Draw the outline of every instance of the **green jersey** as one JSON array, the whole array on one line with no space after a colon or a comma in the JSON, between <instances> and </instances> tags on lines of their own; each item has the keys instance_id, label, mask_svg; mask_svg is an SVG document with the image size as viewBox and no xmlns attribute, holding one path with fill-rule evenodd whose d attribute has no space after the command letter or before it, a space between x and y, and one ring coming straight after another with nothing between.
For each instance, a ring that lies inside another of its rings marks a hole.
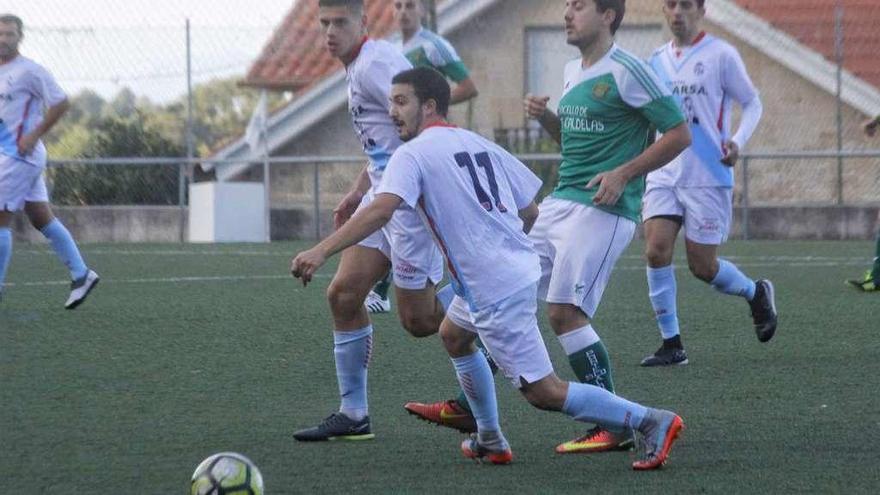
<instances>
[{"instance_id":1,"label":"green jersey","mask_svg":"<svg viewBox=\"0 0 880 495\"><path fill-rule=\"evenodd\" d=\"M430 67L436 69L454 82L458 83L469 78L469 71L449 42L440 36L422 27L407 43L400 45L401 50L414 67Z\"/></svg>"},{"instance_id":2,"label":"green jersey","mask_svg":"<svg viewBox=\"0 0 880 495\"><path fill-rule=\"evenodd\" d=\"M563 96L559 104L558 113L561 123L562 147L562 162L559 169L559 181L552 196L593 206L592 200L599 187L587 189L586 184L600 173L610 171L630 161L642 153L648 146L649 129L652 125L662 133L682 124L685 120L678 105L666 87L643 61L614 44L604 57L589 68L582 68L580 58L569 62L565 69ZM604 210L638 222L644 188L644 177L636 177L627 184L621 197L614 206L597 206Z\"/></svg>"}]
</instances>

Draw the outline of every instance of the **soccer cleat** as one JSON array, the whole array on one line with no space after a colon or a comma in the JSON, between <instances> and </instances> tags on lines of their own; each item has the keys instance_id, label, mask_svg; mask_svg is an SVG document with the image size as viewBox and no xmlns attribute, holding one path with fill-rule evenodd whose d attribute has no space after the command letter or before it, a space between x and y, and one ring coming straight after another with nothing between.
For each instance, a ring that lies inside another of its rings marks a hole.
<instances>
[{"instance_id":1,"label":"soccer cleat","mask_svg":"<svg viewBox=\"0 0 880 495\"><path fill-rule=\"evenodd\" d=\"M760 342L767 342L773 338L777 327L777 312L775 304L775 299L774 288L772 284L769 280L758 280L756 283L756 289L754 297L749 303L751 310L756 333L757 337Z\"/></svg>"},{"instance_id":2,"label":"soccer cleat","mask_svg":"<svg viewBox=\"0 0 880 495\"><path fill-rule=\"evenodd\" d=\"M373 314L390 312L391 307L390 299L381 297L375 292L371 290L367 296L364 303L369 313Z\"/></svg>"},{"instance_id":3,"label":"soccer cleat","mask_svg":"<svg viewBox=\"0 0 880 495\"><path fill-rule=\"evenodd\" d=\"M847 280L846 283L851 286L863 292L880 292L880 288L877 284L872 276L871 270L868 270L865 275L863 279L859 280Z\"/></svg>"},{"instance_id":4,"label":"soccer cleat","mask_svg":"<svg viewBox=\"0 0 880 495\"><path fill-rule=\"evenodd\" d=\"M476 422L471 412L464 409L454 400L449 400L428 404L416 402L408 402L404 406L407 412L428 422L458 430L463 433L475 433L477 430Z\"/></svg>"},{"instance_id":5,"label":"soccer cleat","mask_svg":"<svg viewBox=\"0 0 880 495\"><path fill-rule=\"evenodd\" d=\"M651 470L660 468L666 463L673 444L684 427L682 419L677 415L669 411L649 409L639 429L643 437L644 455L632 464L633 470Z\"/></svg>"},{"instance_id":6,"label":"soccer cleat","mask_svg":"<svg viewBox=\"0 0 880 495\"><path fill-rule=\"evenodd\" d=\"M581 437L561 444L555 448L556 452L561 454L572 453L592 453L608 451L620 451L631 450L634 445L634 441L633 436L629 433L614 433L600 427L596 426Z\"/></svg>"},{"instance_id":7,"label":"soccer cleat","mask_svg":"<svg viewBox=\"0 0 880 495\"><path fill-rule=\"evenodd\" d=\"M315 427L304 429L297 431L293 434L294 439L301 441L324 441L343 440L356 441L373 439L375 435L371 433L370 421L368 416L359 421L354 420L340 412L335 412L326 418L319 424Z\"/></svg>"},{"instance_id":8,"label":"soccer cleat","mask_svg":"<svg viewBox=\"0 0 880 495\"><path fill-rule=\"evenodd\" d=\"M686 351L682 348L668 348L662 345L655 353L646 357L641 361L640 366L645 367L680 365L686 365L689 363Z\"/></svg>"},{"instance_id":9,"label":"soccer cleat","mask_svg":"<svg viewBox=\"0 0 880 495\"><path fill-rule=\"evenodd\" d=\"M74 309L84 302L87 297L96 286L100 280L99 274L91 270L88 270L87 274L80 278L71 282L71 291L68 299L65 304L65 309L71 310Z\"/></svg>"},{"instance_id":10,"label":"soccer cleat","mask_svg":"<svg viewBox=\"0 0 880 495\"><path fill-rule=\"evenodd\" d=\"M485 459L496 465L503 465L510 464L513 459L513 454L506 442L503 442L503 448L498 450L492 449L479 443L477 434L472 434L462 442L461 447L462 452L465 457L471 459L481 462Z\"/></svg>"}]
</instances>

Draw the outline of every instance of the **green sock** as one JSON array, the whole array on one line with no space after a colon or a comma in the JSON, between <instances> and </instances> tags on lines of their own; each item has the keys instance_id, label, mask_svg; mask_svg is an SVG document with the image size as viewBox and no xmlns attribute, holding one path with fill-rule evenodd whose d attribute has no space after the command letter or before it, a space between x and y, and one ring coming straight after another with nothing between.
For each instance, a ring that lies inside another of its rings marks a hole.
<instances>
[{"instance_id":1,"label":"green sock","mask_svg":"<svg viewBox=\"0 0 880 495\"><path fill-rule=\"evenodd\" d=\"M377 294L383 299L387 299L389 290L391 285L391 271L378 283L377 283L373 289L373 291Z\"/></svg>"},{"instance_id":2,"label":"green sock","mask_svg":"<svg viewBox=\"0 0 880 495\"><path fill-rule=\"evenodd\" d=\"M479 350L485 354L487 358L493 375L497 372L498 368L494 361L488 353L479 337L474 341ZM456 403L463 409L471 413L471 410L467 398L463 390L460 389L459 394L455 400Z\"/></svg>"},{"instance_id":3,"label":"green sock","mask_svg":"<svg viewBox=\"0 0 880 495\"><path fill-rule=\"evenodd\" d=\"M614 394L614 387L610 359L607 350L602 341L599 341L587 347L573 353L568 356L569 362L577 378L581 382L601 387Z\"/></svg>"},{"instance_id":4,"label":"green sock","mask_svg":"<svg viewBox=\"0 0 880 495\"><path fill-rule=\"evenodd\" d=\"M875 284L880 280L880 234L878 234L875 251L875 255L874 262L871 274Z\"/></svg>"}]
</instances>

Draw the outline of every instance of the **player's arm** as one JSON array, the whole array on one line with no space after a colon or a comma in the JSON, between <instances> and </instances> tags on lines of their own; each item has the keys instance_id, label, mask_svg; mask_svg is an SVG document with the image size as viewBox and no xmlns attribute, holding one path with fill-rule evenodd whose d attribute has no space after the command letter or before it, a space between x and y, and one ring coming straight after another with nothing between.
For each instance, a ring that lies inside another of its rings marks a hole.
<instances>
[{"instance_id":1,"label":"player's arm","mask_svg":"<svg viewBox=\"0 0 880 495\"><path fill-rule=\"evenodd\" d=\"M734 166L738 159L740 150L744 147L755 131L760 121L763 111L763 107L760 99L757 95L746 103L742 105L742 113L738 129L733 138L723 143L723 149L724 155L720 161L727 166Z\"/></svg>"},{"instance_id":2,"label":"player's arm","mask_svg":"<svg viewBox=\"0 0 880 495\"><path fill-rule=\"evenodd\" d=\"M297 254L291 263L291 272L294 277L301 278L304 286L310 282L314 274L326 261L330 257L346 248L358 243L389 222L395 210L400 206L402 199L398 196L388 193L381 193L365 208L359 212L334 233L326 238L311 249Z\"/></svg>"},{"instance_id":3,"label":"player's arm","mask_svg":"<svg viewBox=\"0 0 880 495\"><path fill-rule=\"evenodd\" d=\"M599 189L594 197L594 203L598 205L611 205L616 204L626 185L632 179L646 174L663 166L677 156L691 144L691 134L687 123L682 123L668 130L654 143L634 159L620 166L609 172L599 174L586 185L588 189L598 185Z\"/></svg>"},{"instance_id":4,"label":"player's arm","mask_svg":"<svg viewBox=\"0 0 880 495\"><path fill-rule=\"evenodd\" d=\"M456 83L455 87L452 89L450 99L450 104L454 105L455 104L461 103L476 97L479 94L476 86L472 79L469 77Z\"/></svg>"},{"instance_id":5,"label":"player's arm","mask_svg":"<svg viewBox=\"0 0 880 495\"><path fill-rule=\"evenodd\" d=\"M539 215L539 209L536 203L533 200L529 205L523 208L518 211L519 216L523 223L523 232L527 234L530 232Z\"/></svg>"},{"instance_id":6,"label":"player's arm","mask_svg":"<svg viewBox=\"0 0 880 495\"><path fill-rule=\"evenodd\" d=\"M351 189L343 198L333 211L334 217L334 228L339 229L343 224L349 220L359 205L363 197L371 187L371 183L368 172L368 165L366 165L356 179Z\"/></svg>"},{"instance_id":7,"label":"player's arm","mask_svg":"<svg viewBox=\"0 0 880 495\"><path fill-rule=\"evenodd\" d=\"M18 154L21 156L26 156L30 154L42 136L49 132L60 119L70 108L70 102L65 98L58 103L49 107L44 114L43 121L29 133L21 136L17 143L18 147Z\"/></svg>"},{"instance_id":8,"label":"player's arm","mask_svg":"<svg viewBox=\"0 0 880 495\"><path fill-rule=\"evenodd\" d=\"M735 166L740 150L744 148L759 124L763 111L763 107L758 93L748 74L744 63L738 52L731 47L723 55L721 68L722 88L725 93L730 95L742 106L742 114L738 128L734 136L722 143L724 155L720 161L727 166Z\"/></svg>"},{"instance_id":9,"label":"player's arm","mask_svg":"<svg viewBox=\"0 0 880 495\"><path fill-rule=\"evenodd\" d=\"M524 100L524 109L527 117L534 120L537 120L540 124L557 143L561 145L561 122L558 116L547 108L547 104L549 100L549 96L535 96L527 93Z\"/></svg>"}]
</instances>

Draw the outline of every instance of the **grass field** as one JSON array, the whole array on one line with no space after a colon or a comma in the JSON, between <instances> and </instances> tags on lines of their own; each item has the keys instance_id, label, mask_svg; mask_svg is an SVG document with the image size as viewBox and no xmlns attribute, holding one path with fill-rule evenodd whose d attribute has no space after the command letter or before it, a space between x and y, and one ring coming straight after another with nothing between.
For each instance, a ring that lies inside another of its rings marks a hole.
<instances>
[{"instance_id":1,"label":"grass field","mask_svg":"<svg viewBox=\"0 0 880 495\"><path fill-rule=\"evenodd\" d=\"M65 271L45 247L17 244L0 310L0 477L6 494L187 494L190 474L201 459L216 451L233 450L249 455L263 471L268 493L617 493L728 492L743 493L876 492L880 483L877 469L880 422L878 374L880 295L855 293L841 283L867 269L874 244L866 242L733 242L723 251L751 275L771 278L776 286L781 328L770 344L757 343L745 302L721 295L686 274L684 260L677 259L681 323L692 364L674 369L641 369L636 364L658 344L637 242L618 265L595 322L613 357L618 392L630 399L679 411L688 427L665 469L650 474L630 471L630 453L562 456L553 453L554 445L585 430L562 415L532 410L504 380L497 386L502 423L517 459L508 467L476 465L459 455L460 434L413 420L401 407L405 401L444 399L455 394L455 376L436 336L419 342L405 335L394 314L375 317L375 352L369 381L375 442L303 444L292 441L292 430L317 422L338 405L329 320L323 293L333 269L325 267L314 285L304 289L286 274L291 255L306 243L232 246L154 245L85 245L85 256L104 278L90 300L74 313L61 309L67 294ZM545 338L561 377L571 378L571 369L542 317Z\"/></svg>"}]
</instances>

